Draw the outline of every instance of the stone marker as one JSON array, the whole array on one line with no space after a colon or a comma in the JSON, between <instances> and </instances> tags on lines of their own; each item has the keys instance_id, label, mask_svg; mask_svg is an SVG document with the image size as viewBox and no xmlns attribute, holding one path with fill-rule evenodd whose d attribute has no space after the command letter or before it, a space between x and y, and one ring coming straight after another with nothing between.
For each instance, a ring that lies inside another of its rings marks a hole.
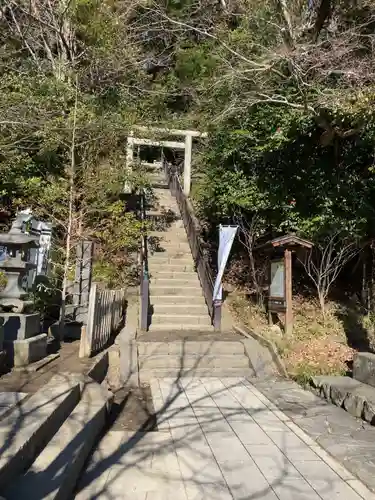
<instances>
[{"instance_id":1,"label":"stone marker","mask_svg":"<svg viewBox=\"0 0 375 500\"><path fill-rule=\"evenodd\" d=\"M47 355L47 334L41 334L27 339L21 340L17 340L13 342L14 350L14 366L16 367L25 366L29 364L37 361L41 359Z\"/></svg>"},{"instance_id":2,"label":"stone marker","mask_svg":"<svg viewBox=\"0 0 375 500\"><path fill-rule=\"evenodd\" d=\"M33 311L33 302L28 300L27 293L21 286L26 274L36 266L29 262L30 250L38 247L37 238L24 233L23 229L30 219L29 214L19 214L13 223L9 233L0 234L0 244L5 249L0 265L0 269L4 270L7 281L5 288L0 293L0 317L3 323L4 339L4 344L10 364L19 367L37 361L46 356L47 344L47 334L40 334L40 314Z\"/></svg>"}]
</instances>

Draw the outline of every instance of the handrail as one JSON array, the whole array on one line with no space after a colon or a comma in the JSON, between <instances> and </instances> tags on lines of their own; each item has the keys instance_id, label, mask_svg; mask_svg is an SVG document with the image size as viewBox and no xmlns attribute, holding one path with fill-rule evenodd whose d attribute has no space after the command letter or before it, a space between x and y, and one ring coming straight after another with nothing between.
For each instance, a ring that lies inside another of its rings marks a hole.
<instances>
[{"instance_id":1,"label":"handrail","mask_svg":"<svg viewBox=\"0 0 375 500\"><path fill-rule=\"evenodd\" d=\"M169 164L163 155L162 161L165 173L172 194L176 199L184 224L195 265L202 288L212 323L214 326L215 330L221 330L221 302L213 302L214 279L210 265L208 260L204 253L201 242L200 233L200 228L199 223L196 217L191 203L184 193L177 171Z\"/></svg>"},{"instance_id":2,"label":"handrail","mask_svg":"<svg viewBox=\"0 0 375 500\"><path fill-rule=\"evenodd\" d=\"M141 262L140 292L141 300L140 323L140 327L142 331L147 331L148 327L149 311L149 281L148 258L148 245L147 234L145 230L146 209L145 194L142 189L140 196L140 215L142 223L142 229L143 233L141 237L141 248L140 254Z\"/></svg>"}]
</instances>

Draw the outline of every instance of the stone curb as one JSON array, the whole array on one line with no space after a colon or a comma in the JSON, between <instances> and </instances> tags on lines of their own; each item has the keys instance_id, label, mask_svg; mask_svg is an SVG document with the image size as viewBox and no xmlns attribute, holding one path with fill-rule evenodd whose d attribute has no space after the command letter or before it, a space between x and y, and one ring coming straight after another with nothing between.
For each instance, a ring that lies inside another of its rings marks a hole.
<instances>
[{"instance_id":1,"label":"stone curb","mask_svg":"<svg viewBox=\"0 0 375 500\"><path fill-rule=\"evenodd\" d=\"M356 418L362 419L374 426L375 418L375 389L371 386L346 376L315 376L310 379L310 389L314 393L331 403L345 410Z\"/></svg>"},{"instance_id":2,"label":"stone curb","mask_svg":"<svg viewBox=\"0 0 375 500\"><path fill-rule=\"evenodd\" d=\"M105 378L108 370L109 364L109 360L108 349L97 356L90 368L85 372L85 376L86 375L95 381L99 384L101 384Z\"/></svg>"},{"instance_id":3,"label":"stone curb","mask_svg":"<svg viewBox=\"0 0 375 500\"><path fill-rule=\"evenodd\" d=\"M285 378L290 378L288 374L284 364L278 353L275 345L269 340L265 338L261 335L249 329L243 325L235 325L234 330L246 337L255 339L257 341L264 347L268 349L268 350L271 355L272 359L278 370L279 374Z\"/></svg>"},{"instance_id":4,"label":"stone curb","mask_svg":"<svg viewBox=\"0 0 375 500\"><path fill-rule=\"evenodd\" d=\"M34 373L38 371L56 359L60 357L60 353L58 352L46 356L46 357L39 360L29 365L17 367L13 367L13 371L15 372L28 373Z\"/></svg>"},{"instance_id":5,"label":"stone curb","mask_svg":"<svg viewBox=\"0 0 375 500\"><path fill-rule=\"evenodd\" d=\"M120 378L121 384L137 386L140 384L139 377L138 352L136 340L138 332L139 312L139 295L136 300L128 303L125 325L116 338L115 344L118 346L120 355Z\"/></svg>"}]
</instances>

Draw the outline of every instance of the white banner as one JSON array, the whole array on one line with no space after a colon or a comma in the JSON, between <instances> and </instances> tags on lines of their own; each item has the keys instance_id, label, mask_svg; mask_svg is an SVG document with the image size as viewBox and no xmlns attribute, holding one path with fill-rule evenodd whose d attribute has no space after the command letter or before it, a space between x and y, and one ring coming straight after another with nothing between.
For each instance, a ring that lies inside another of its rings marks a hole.
<instances>
[{"instance_id":1,"label":"white banner","mask_svg":"<svg viewBox=\"0 0 375 500\"><path fill-rule=\"evenodd\" d=\"M218 263L218 272L215 283L213 295L213 301L222 300L222 280L226 266L233 243L238 227L239 226L225 226L219 225L219 240Z\"/></svg>"}]
</instances>

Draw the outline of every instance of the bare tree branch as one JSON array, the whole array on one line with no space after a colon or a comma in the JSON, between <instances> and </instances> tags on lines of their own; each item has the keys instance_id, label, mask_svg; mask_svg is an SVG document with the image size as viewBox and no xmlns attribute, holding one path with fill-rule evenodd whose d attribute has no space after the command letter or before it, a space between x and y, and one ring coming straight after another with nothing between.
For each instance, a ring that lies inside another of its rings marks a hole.
<instances>
[{"instance_id":1,"label":"bare tree branch","mask_svg":"<svg viewBox=\"0 0 375 500\"><path fill-rule=\"evenodd\" d=\"M314 248L306 254L303 260L299 259L311 280L316 288L323 317L325 316L325 303L331 288L345 265L355 257L361 250L358 242L352 240L348 241L340 232L336 232L328 237L325 243L321 244Z\"/></svg>"}]
</instances>

